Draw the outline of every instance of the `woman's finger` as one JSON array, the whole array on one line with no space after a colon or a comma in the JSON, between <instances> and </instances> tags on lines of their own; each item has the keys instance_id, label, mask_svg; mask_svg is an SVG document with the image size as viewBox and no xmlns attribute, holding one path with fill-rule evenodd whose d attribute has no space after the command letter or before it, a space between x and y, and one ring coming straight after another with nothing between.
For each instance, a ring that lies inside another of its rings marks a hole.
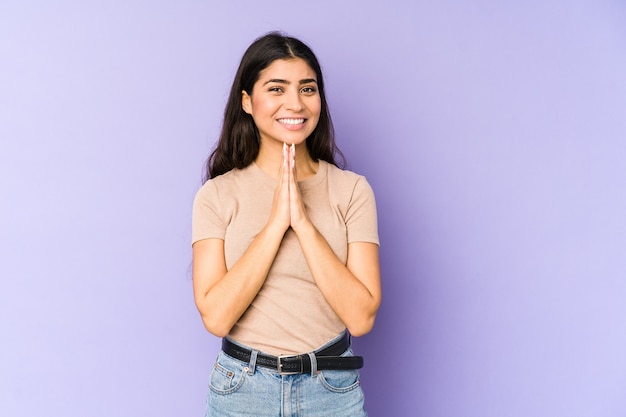
<instances>
[{"instance_id":1,"label":"woman's finger","mask_svg":"<svg viewBox=\"0 0 626 417\"><path fill-rule=\"evenodd\" d=\"M274 198L270 222L276 222L282 226L285 230L289 227L291 219L289 207L290 203L289 186L290 169L288 160L289 156L288 147L284 143L282 152L283 160L280 168L278 180L274 194Z\"/></svg>"}]
</instances>

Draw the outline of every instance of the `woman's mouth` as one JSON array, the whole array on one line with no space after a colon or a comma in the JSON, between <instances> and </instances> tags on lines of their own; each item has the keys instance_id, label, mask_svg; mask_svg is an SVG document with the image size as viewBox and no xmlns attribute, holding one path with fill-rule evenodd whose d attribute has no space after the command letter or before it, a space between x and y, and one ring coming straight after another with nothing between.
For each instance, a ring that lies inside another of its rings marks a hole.
<instances>
[{"instance_id":1,"label":"woman's mouth","mask_svg":"<svg viewBox=\"0 0 626 417\"><path fill-rule=\"evenodd\" d=\"M295 126L303 124L306 120L303 118L281 118L276 120L278 121L278 122L285 125L291 126Z\"/></svg>"}]
</instances>

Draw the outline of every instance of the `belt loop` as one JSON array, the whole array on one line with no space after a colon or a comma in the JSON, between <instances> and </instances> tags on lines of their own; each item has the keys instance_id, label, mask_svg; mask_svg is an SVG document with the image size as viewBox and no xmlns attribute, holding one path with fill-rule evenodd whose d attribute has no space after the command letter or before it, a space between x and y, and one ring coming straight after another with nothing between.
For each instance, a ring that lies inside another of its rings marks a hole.
<instances>
[{"instance_id":1,"label":"belt loop","mask_svg":"<svg viewBox=\"0 0 626 417\"><path fill-rule=\"evenodd\" d=\"M257 358L259 351L255 350L251 350L249 365L248 373L249 375L253 375L255 373L256 365Z\"/></svg>"},{"instance_id":2,"label":"belt loop","mask_svg":"<svg viewBox=\"0 0 626 417\"><path fill-rule=\"evenodd\" d=\"M311 377L316 377L317 375L317 363L316 356L314 352L309 352L308 355L310 359L311 367Z\"/></svg>"}]
</instances>

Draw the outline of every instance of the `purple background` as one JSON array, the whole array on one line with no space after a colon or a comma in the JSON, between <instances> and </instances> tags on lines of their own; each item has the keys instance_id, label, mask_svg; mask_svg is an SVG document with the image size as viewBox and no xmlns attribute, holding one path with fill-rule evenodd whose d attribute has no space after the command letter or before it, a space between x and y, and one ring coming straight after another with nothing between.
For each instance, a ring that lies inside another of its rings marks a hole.
<instances>
[{"instance_id":1,"label":"purple background","mask_svg":"<svg viewBox=\"0 0 626 417\"><path fill-rule=\"evenodd\" d=\"M357 351L366 356L363 381L370 416L481 417L523 416L626 417L626 4L618 0L500 2L496 1L315 2L101 1L6 1L0 2L0 294L0 416L202 416L208 374L220 341L204 331L193 304L190 273L190 210L205 159L216 138L229 85L243 51L257 35L281 28L313 45L326 71L329 98L340 143L353 170L366 175L376 191L379 207L384 299L374 332L355 341Z\"/></svg>"}]
</instances>

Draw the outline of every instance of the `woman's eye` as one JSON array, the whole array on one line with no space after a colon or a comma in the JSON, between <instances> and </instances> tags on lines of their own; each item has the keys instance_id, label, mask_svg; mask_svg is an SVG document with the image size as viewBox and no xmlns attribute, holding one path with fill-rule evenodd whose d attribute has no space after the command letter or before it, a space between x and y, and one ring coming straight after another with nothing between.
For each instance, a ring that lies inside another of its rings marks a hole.
<instances>
[{"instance_id":1,"label":"woman's eye","mask_svg":"<svg viewBox=\"0 0 626 417\"><path fill-rule=\"evenodd\" d=\"M303 87L301 91L306 94L312 94L316 92L316 91L315 87Z\"/></svg>"},{"instance_id":2,"label":"woman's eye","mask_svg":"<svg viewBox=\"0 0 626 417\"><path fill-rule=\"evenodd\" d=\"M276 86L272 87L270 87L268 91L273 92L281 92L283 91L282 87Z\"/></svg>"}]
</instances>

